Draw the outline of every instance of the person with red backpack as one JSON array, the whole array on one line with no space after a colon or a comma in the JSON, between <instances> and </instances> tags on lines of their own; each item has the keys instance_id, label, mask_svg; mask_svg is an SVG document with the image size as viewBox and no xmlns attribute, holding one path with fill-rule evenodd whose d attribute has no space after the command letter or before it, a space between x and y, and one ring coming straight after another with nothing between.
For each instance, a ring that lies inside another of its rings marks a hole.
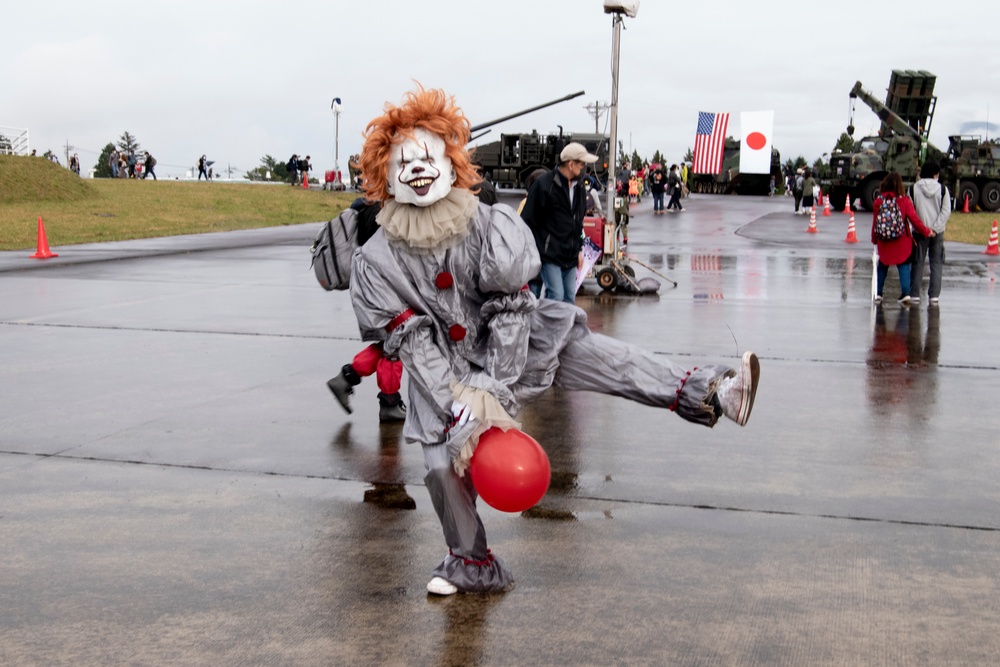
<instances>
[{"instance_id":1,"label":"person with red backpack","mask_svg":"<svg viewBox=\"0 0 1000 667\"><path fill-rule=\"evenodd\" d=\"M879 305L883 299L883 290L890 266L897 266L901 290L901 295L898 302L905 307L909 307L911 282L910 257L914 250L914 239L910 228L910 224L925 236L932 239L936 233L924 225L918 215L910 198L906 196L901 177L894 172L887 175L880 184L880 194L875 201L871 237L872 243L877 246L878 254L876 295L873 300Z\"/></svg>"}]
</instances>

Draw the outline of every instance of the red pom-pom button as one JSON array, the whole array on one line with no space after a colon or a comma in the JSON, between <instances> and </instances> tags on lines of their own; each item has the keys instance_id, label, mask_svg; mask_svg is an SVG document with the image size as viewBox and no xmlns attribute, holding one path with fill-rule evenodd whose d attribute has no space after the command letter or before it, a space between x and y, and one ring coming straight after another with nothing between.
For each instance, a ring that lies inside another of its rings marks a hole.
<instances>
[{"instance_id":1,"label":"red pom-pom button","mask_svg":"<svg viewBox=\"0 0 1000 667\"><path fill-rule=\"evenodd\" d=\"M458 342L464 339L467 333L465 328L458 324L453 324L449 329L449 336L452 341Z\"/></svg>"},{"instance_id":2,"label":"red pom-pom button","mask_svg":"<svg viewBox=\"0 0 1000 667\"><path fill-rule=\"evenodd\" d=\"M442 290L450 288L454 283L454 277L448 272L441 272L436 276L435 283L437 288Z\"/></svg>"}]
</instances>

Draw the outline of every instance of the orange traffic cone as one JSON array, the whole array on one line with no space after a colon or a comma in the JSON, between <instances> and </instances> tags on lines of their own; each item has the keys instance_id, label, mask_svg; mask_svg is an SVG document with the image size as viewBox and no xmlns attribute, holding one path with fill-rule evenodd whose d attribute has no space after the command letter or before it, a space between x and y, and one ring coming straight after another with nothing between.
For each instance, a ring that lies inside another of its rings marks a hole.
<instances>
[{"instance_id":1,"label":"orange traffic cone","mask_svg":"<svg viewBox=\"0 0 1000 667\"><path fill-rule=\"evenodd\" d=\"M968 213L970 212L969 207L969 195L967 192L964 199L964 202L963 213Z\"/></svg>"},{"instance_id":2,"label":"orange traffic cone","mask_svg":"<svg viewBox=\"0 0 1000 667\"><path fill-rule=\"evenodd\" d=\"M856 234L855 219L852 212L849 219L849 224L847 233L847 237L845 238L845 242L850 243L857 243L858 241Z\"/></svg>"},{"instance_id":3,"label":"orange traffic cone","mask_svg":"<svg viewBox=\"0 0 1000 667\"><path fill-rule=\"evenodd\" d=\"M36 258L43 259L59 256L50 250L42 218L40 215L38 219L37 238L37 246L36 253L29 258Z\"/></svg>"},{"instance_id":4,"label":"orange traffic cone","mask_svg":"<svg viewBox=\"0 0 1000 667\"><path fill-rule=\"evenodd\" d=\"M1000 255L1000 245L998 245L998 229L997 220L994 219L992 229L988 245L984 253L988 255Z\"/></svg>"},{"instance_id":5,"label":"orange traffic cone","mask_svg":"<svg viewBox=\"0 0 1000 667\"><path fill-rule=\"evenodd\" d=\"M816 220L815 207L810 207L810 219L809 226L806 231L814 234L819 232L816 225Z\"/></svg>"}]
</instances>

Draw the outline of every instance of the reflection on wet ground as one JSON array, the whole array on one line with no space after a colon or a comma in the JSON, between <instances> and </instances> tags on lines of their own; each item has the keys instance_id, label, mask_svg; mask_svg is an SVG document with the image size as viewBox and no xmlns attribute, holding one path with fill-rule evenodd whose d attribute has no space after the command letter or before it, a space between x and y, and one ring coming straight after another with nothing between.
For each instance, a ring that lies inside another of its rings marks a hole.
<instances>
[{"instance_id":1,"label":"reflection on wet ground","mask_svg":"<svg viewBox=\"0 0 1000 667\"><path fill-rule=\"evenodd\" d=\"M882 418L899 410L913 419L918 426L938 401L938 371L937 366L941 343L940 330L940 308L932 305L925 312L917 306L900 308L887 313L884 305L874 307L874 322L871 347L866 360L866 397L873 417ZM922 321L926 313L927 321L926 331Z\"/></svg>"},{"instance_id":2,"label":"reflection on wet ground","mask_svg":"<svg viewBox=\"0 0 1000 667\"><path fill-rule=\"evenodd\" d=\"M736 359L743 348L760 353L764 375L748 427L693 427L668 412L605 396L551 390L521 413L525 429L546 448L554 471L549 491L536 508L519 516L482 508L492 548L513 568L518 586L506 596L427 598L428 572L445 553L439 522L427 496L421 448L403 443L399 425L380 425L373 381L359 388L354 414L346 415L323 384L360 345L348 294L319 291L305 268L312 232L293 242L89 264L17 267L0 277L0 409L3 566L0 662L7 664L160 664L169 657L179 664L886 664L992 664L1000 653L1000 613L993 583L1000 578L1000 452L995 421L1000 309L996 308L995 261L950 245L941 307L871 306L871 248L844 244L844 220L823 218L817 235L806 234L785 201L692 196L686 215L656 221L640 209L633 217L629 252L679 283L651 296L604 295L589 282L578 300L593 328L688 365ZM253 274L252 286L231 277Z\"/></svg>"},{"instance_id":3,"label":"reflection on wet ground","mask_svg":"<svg viewBox=\"0 0 1000 667\"><path fill-rule=\"evenodd\" d=\"M372 482L374 488L365 490L363 501L385 509L415 510L416 506L415 500L408 494L404 485L400 484L388 484L377 482Z\"/></svg>"},{"instance_id":4,"label":"reflection on wet ground","mask_svg":"<svg viewBox=\"0 0 1000 667\"><path fill-rule=\"evenodd\" d=\"M450 667L489 665L488 655L484 650L484 639L490 634L489 615L501 604L504 594L490 594L488 595L461 595L444 598L428 597L433 609L443 612L443 635L440 640L440 654L435 664Z\"/></svg>"}]
</instances>

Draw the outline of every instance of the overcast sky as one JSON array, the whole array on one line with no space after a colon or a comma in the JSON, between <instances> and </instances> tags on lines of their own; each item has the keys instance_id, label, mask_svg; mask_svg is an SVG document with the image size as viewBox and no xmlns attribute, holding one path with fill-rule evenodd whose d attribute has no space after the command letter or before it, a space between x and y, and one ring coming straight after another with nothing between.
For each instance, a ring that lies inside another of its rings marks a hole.
<instances>
[{"instance_id":1,"label":"overcast sky","mask_svg":"<svg viewBox=\"0 0 1000 667\"><path fill-rule=\"evenodd\" d=\"M31 148L62 154L68 140L86 169L94 164L103 146L129 131L158 159L160 176L182 174L204 153L221 168L253 169L266 153L283 162L293 153L310 154L318 172L333 168L335 144L334 96L344 100L339 125L340 167L361 147L363 129L388 100L397 103L416 81L451 93L474 125L581 90L587 95L493 127L481 142L497 140L501 133L537 131L594 132L595 122L585 105L611 101L612 22L600 0L363 0L237 0L149 2L44 0L6 4L0 51L0 127L28 129ZM649 158L657 149L676 162L693 143L698 110L732 113L729 134L740 138L739 111L775 111L773 144L785 159L801 155L811 161L830 151L848 122L850 89L858 79L882 101L892 69L921 69L936 73L938 102L930 140L945 149L949 133L985 134L984 123L1000 127L1000 3L995 0L884 0L813 2L642 0L637 18L625 20L620 57L619 136L625 147ZM854 123L859 137L878 128L875 116L859 103ZM605 113L598 129L610 131Z\"/></svg>"}]
</instances>

